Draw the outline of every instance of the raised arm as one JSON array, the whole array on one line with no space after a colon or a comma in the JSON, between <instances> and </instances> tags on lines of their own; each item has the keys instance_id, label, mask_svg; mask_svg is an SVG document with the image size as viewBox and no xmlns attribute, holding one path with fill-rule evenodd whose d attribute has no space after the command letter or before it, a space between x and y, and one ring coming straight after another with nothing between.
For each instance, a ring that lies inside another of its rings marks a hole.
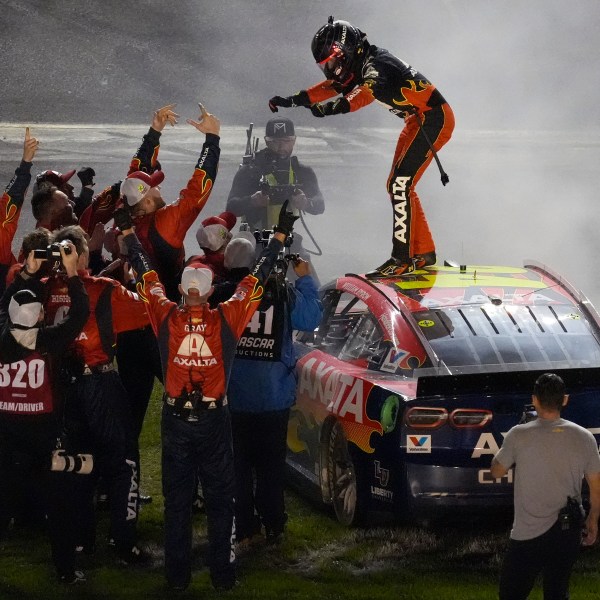
<instances>
[{"instance_id":1,"label":"raised arm","mask_svg":"<svg viewBox=\"0 0 600 600\"><path fill-rule=\"evenodd\" d=\"M191 178L185 188L181 190L178 201L168 205L161 210L156 212L155 221L156 228L162 238L175 248L181 247L188 231L207 202L212 190L217 175L220 152L219 143L220 121L216 116L208 112L200 103L200 114L198 122L189 118L187 122L200 132L206 134L206 138L201 150L200 155Z\"/></svg>"},{"instance_id":2,"label":"raised arm","mask_svg":"<svg viewBox=\"0 0 600 600\"><path fill-rule=\"evenodd\" d=\"M168 122L173 127L177 122L179 116L174 111L175 104L170 104L156 110L153 114L152 122L147 134L143 136L142 143L134 155L130 164L128 175L138 171L143 171L151 174L157 167L157 160L160 147L160 137L163 130Z\"/></svg>"}]
</instances>

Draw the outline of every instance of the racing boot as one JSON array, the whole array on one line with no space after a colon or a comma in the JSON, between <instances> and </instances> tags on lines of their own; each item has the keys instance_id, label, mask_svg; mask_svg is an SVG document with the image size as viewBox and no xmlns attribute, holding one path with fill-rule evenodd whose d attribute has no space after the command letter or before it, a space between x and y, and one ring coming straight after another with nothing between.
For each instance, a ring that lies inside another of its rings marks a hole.
<instances>
[{"instance_id":1,"label":"racing boot","mask_svg":"<svg viewBox=\"0 0 600 600\"><path fill-rule=\"evenodd\" d=\"M431 252L426 253L419 255L417 255L412 259L415 263L415 269L422 269L423 267L430 266L435 264L437 259L435 250Z\"/></svg>"},{"instance_id":2,"label":"racing boot","mask_svg":"<svg viewBox=\"0 0 600 600\"><path fill-rule=\"evenodd\" d=\"M372 271L365 274L366 279L372 279L384 277L397 277L411 273L418 269L434 264L436 261L436 256L435 252L431 252L411 258L407 261L391 257L384 263Z\"/></svg>"}]
</instances>

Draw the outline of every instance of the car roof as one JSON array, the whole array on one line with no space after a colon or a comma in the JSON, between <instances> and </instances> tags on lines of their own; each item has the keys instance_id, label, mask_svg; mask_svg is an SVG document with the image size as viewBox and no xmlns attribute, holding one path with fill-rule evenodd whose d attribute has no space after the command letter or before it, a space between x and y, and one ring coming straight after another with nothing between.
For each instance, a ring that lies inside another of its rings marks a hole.
<instances>
[{"instance_id":1,"label":"car roof","mask_svg":"<svg viewBox=\"0 0 600 600\"><path fill-rule=\"evenodd\" d=\"M563 279L541 265L532 264L526 267L478 266L433 266L403 277L371 280L370 284L385 294L407 318L419 335L434 362L452 368L477 368L510 369L522 365L600 366L600 328L598 315L588 302Z\"/></svg>"},{"instance_id":2,"label":"car roof","mask_svg":"<svg viewBox=\"0 0 600 600\"><path fill-rule=\"evenodd\" d=\"M412 312L417 312L427 308L436 308L483 305L488 304L530 305L544 303L576 304L577 300L562 283L552 279L550 274L533 268L508 267L476 265L461 267L440 266L430 267L417 272L413 275L392 279L380 279L373 282L375 286L389 289L394 291L399 301Z\"/></svg>"}]
</instances>

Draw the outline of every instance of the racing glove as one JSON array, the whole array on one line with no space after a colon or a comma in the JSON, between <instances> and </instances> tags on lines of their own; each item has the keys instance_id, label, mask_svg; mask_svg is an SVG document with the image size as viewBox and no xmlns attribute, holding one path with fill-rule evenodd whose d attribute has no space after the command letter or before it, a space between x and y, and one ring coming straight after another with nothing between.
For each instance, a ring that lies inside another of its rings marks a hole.
<instances>
[{"instance_id":1,"label":"racing glove","mask_svg":"<svg viewBox=\"0 0 600 600\"><path fill-rule=\"evenodd\" d=\"M299 215L294 215L292 212L288 211L289 200L286 200L283 204L280 211L279 216L278 222L274 229L275 232L282 233L288 236L292 233L295 221L299 218Z\"/></svg>"},{"instance_id":2,"label":"racing glove","mask_svg":"<svg viewBox=\"0 0 600 600\"><path fill-rule=\"evenodd\" d=\"M85 167L77 172L77 175L80 180L83 187L87 186L91 186L95 185L93 179L96 174L93 168L89 167Z\"/></svg>"},{"instance_id":3,"label":"racing glove","mask_svg":"<svg viewBox=\"0 0 600 600\"><path fill-rule=\"evenodd\" d=\"M128 209L123 206L114 211L113 216L115 225L122 231L129 229L133 226L133 221L130 213Z\"/></svg>"},{"instance_id":4,"label":"racing glove","mask_svg":"<svg viewBox=\"0 0 600 600\"><path fill-rule=\"evenodd\" d=\"M301 106L310 106L310 102L307 91L303 91L291 96L286 97L276 96L272 97L269 101L269 107L272 112L278 112L278 107L289 108Z\"/></svg>"},{"instance_id":5,"label":"racing glove","mask_svg":"<svg viewBox=\"0 0 600 600\"><path fill-rule=\"evenodd\" d=\"M332 102L324 103L315 103L309 107L314 116L319 118L336 114L342 114L350 112L350 104L346 98L340 98Z\"/></svg>"}]
</instances>

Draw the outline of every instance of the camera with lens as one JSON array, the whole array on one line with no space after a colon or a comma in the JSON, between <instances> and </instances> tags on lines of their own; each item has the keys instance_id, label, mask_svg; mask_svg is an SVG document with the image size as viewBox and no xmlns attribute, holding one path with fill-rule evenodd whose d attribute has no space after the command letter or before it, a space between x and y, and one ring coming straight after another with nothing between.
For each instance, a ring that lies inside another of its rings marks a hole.
<instances>
[{"instance_id":1,"label":"camera with lens","mask_svg":"<svg viewBox=\"0 0 600 600\"><path fill-rule=\"evenodd\" d=\"M72 472L78 474L86 475L91 473L93 469L93 456L90 454L82 454L70 455L63 449L55 449L52 454L51 471L60 472Z\"/></svg>"},{"instance_id":2,"label":"camera with lens","mask_svg":"<svg viewBox=\"0 0 600 600\"><path fill-rule=\"evenodd\" d=\"M278 256L272 271L272 276L281 276L285 277L290 262L297 262L300 257L298 254L286 254L285 251L281 251ZM274 232L273 230L255 230L254 234L257 244L261 244L264 249L266 247L273 236ZM293 233L290 233L287 237L284 243L284 249L290 247L293 243Z\"/></svg>"},{"instance_id":3,"label":"camera with lens","mask_svg":"<svg viewBox=\"0 0 600 600\"><path fill-rule=\"evenodd\" d=\"M61 262L61 255L60 248L63 247L66 255L71 254L71 249L68 240L64 240L62 241L53 243L49 245L44 249L34 249L34 258L56 262L56 261Z\"/></svg>"},{"instance_id":4,"label":"camera with lens","mask_svg":"<svg viewBox=\"0 0 600 600\"><path fill-rule=\"evenodd\" d=\"M566 505L560 509L558 520L561 525L561 529L566 530L572 527L577 528L581 528L584 526L586 518L586 513L581 503L576 499L568 496Z\"/></svg>"},{"instance_id":5,"label":"camera with lens","mask_svg":"<svg viewBox=\"0 0 600 600\"><path fill-rule=\"evenodd\" d=\"M297 183L293 184L273 184L269 183L268 175L262 175L259 181L259 190L264 194L268 195L274 204L282 204L287 200L289 200L294 193L301 189L301 184Z\"/></svg>"},{"instance_id":6,"label":"camera with lens","mask_svg":"<svg viewBox=\"0 0 600 600\"><path fill-rule=\"evenodd\" d=\"M273 230L263 230L262 231L258 230L254 230L254 235L256 242L264 248L268 245L274 234ZM293 231L287 237L284 243L284 247L290 247L293 243Z\"/></svg>"}]
</instances>

